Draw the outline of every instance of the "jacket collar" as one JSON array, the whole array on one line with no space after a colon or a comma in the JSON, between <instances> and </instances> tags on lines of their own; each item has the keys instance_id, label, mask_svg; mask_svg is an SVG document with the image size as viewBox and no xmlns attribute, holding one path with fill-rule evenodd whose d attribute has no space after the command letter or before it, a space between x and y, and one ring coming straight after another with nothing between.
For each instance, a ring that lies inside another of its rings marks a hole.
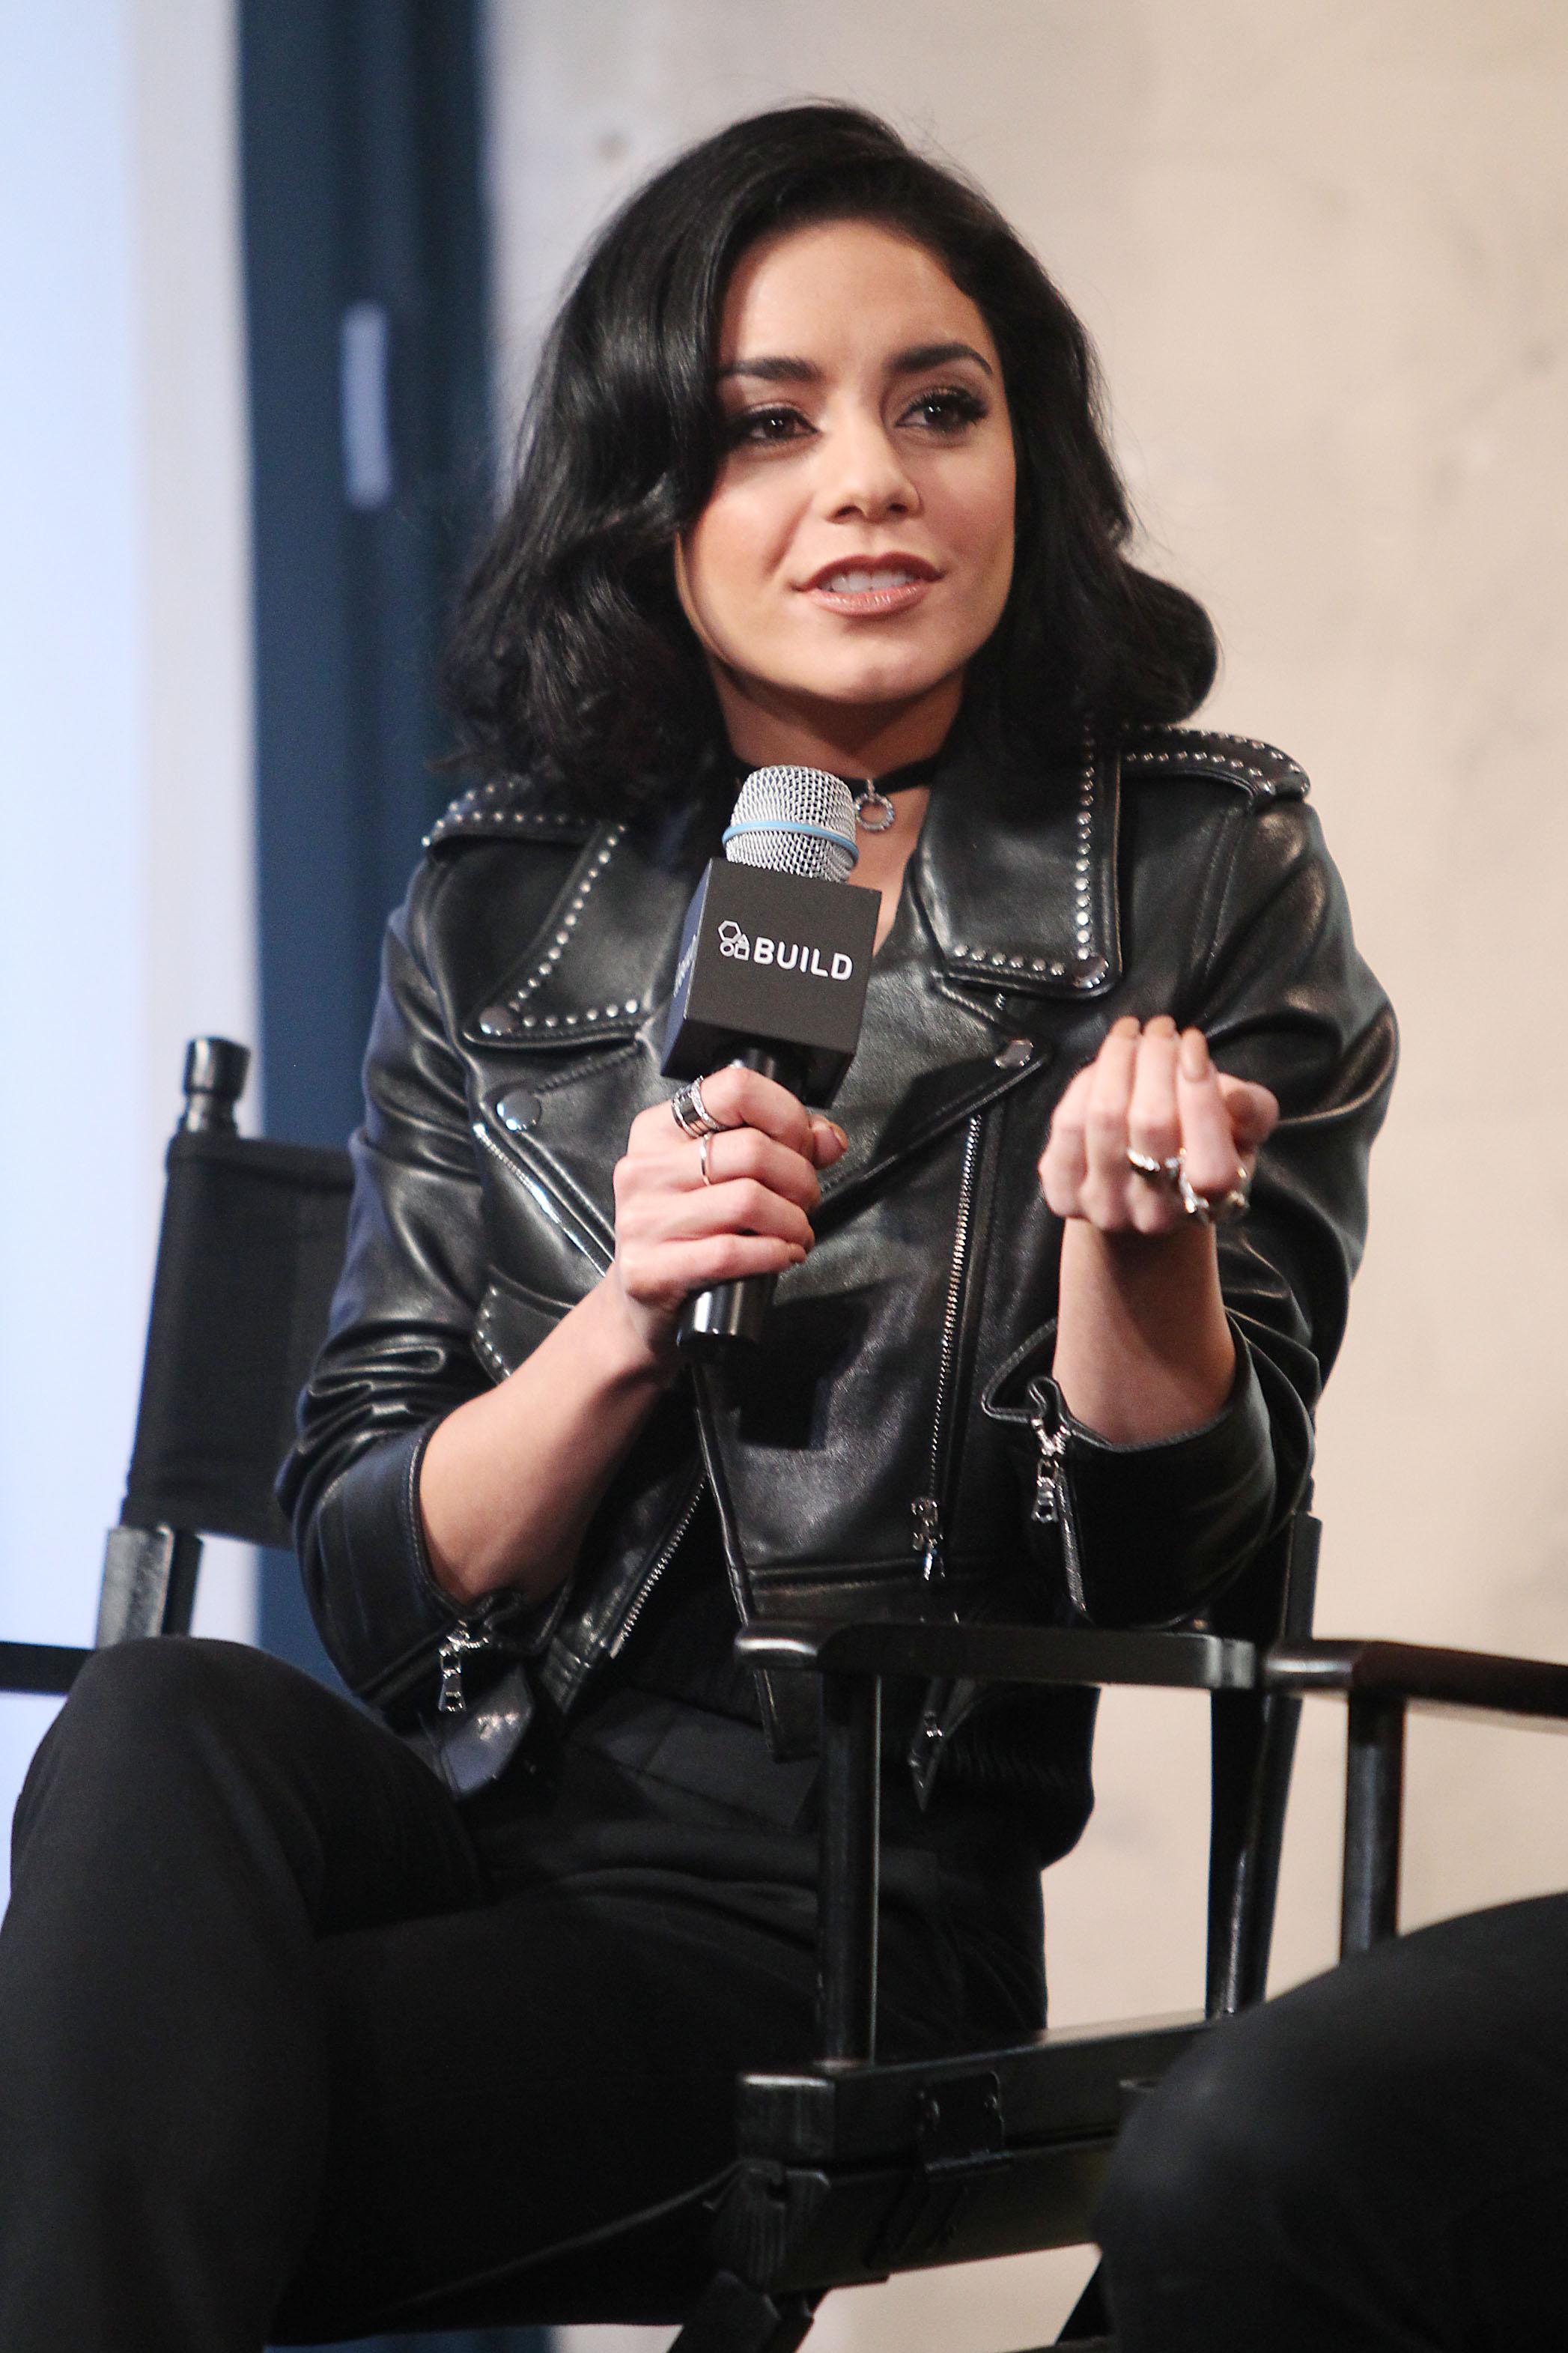
<instances>
[{"instance_id":1,"label":"jacket collar","mask_svg":"<svg viewBox=\"0 0 1568 2353\"><path fill-rule=\"evenodd\" d=\"M833 1108L852 1139L844 1158L824 1179L824 1210L838 1211L894 1164L1050 1065L1054 1023L1045 1001L1102 995L1120 975L1115 871L1116 762L1088 745L1077 763L1005 770L967 735L942 759L894 934L873 967L861 1045ZM552 1087L571 1088L611 1044L627 1049L619 1097L632 1112L668 1092L658 1062L684 914L701 867L717 850L725 811L707 794L658 835L603 827L584 847L538 940L464 1025L477 1044L501 1043L566 1057ZM605 1176L600 1138L581 1137L582 1153L552 1123L579 1187Z\"/></svg>"},{"instance_id":2,"label":"jacket collar","mask_svg":"<svg viewBox=\"0 0 1568 2353\"><path fill-rule=\"evenodd\" d=\"M1116 868L1120 762L1087 735L1076 762L1005 763L966 734L933 792L917 855L916 881L949 976L963 983L1032 997L1068 997L1104 994L1121 976Z\"/></svg>"},{"instance_id":3,"label":"jacket collar","mask_svg":"<svg viewBox=\"0 0 1568 2353\"><path fill-rule=\"evenodd\" d=\"M1116 865L1119 789L1118 757L1087 738L1076 762L1004 763L963 731L940 768L912 865L911 886L942 974L965 990L1054 998L1104 995L1121 974ZM702 866L717 851L726 809L710 788L658 832L638 838L618 824L599 828L584 847L541 934L464 1026L479 1036L548 1050L639 1033L669 999L675 950L687 905ZM638 942L656 942L655 957L634 969Z\"/></svg>"}]
</instances>

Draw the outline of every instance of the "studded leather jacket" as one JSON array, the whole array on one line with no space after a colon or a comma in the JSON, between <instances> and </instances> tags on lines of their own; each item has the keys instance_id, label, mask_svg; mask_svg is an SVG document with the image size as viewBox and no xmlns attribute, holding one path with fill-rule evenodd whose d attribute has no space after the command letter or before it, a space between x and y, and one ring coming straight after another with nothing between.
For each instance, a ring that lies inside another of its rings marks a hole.
<instances>
[{"instance_id":1,"label":"studded leather jacket","mask_svg":"<svg viewBox=\"0 0 1568 2353\"><path fill-rule=\"evenodd\" d=\"M849 1149L824 1179L815 1251L780 1281L764 1347L698 1419L684 1386L663 1399L604 1495L571 1577L542 1609L504 1595L462 1619L431 1576L416 1503L422 1449L439 1418L519 1364L612 1261L612 1171L634 1115L668 1092L658 1059L683 913L733 797L723 779L659 826L595 825L524 783L487 782L447 812L387 935L383 990L370 1044L347 1262L279 1491L293 1512L307 1588L325 1644L351 1686L418 1741L459 1790L487 1779L530 1728L587 1706L697 1516L706 1482L700 1433L728 1488L739 1544L728 1569L742 1620L945 1609L1041 1621L1173 1622L1194 1613L1247 1563L1298 1500L1310 1467L1313 1406L1339 1343L1365 1224L1367 1157L1392 1079L1395 1038L1388 1004L1355 949L1342 892L1293 764L1261 744L1165 729L1088 748L1075 766L998 765L964 740L942 758L893 932L872 968L861 1046L833 1106ZM1217 1237L1238 1367L1228 1404L1206 1428L1158 1446L1113 1447L1070 1421L1050 1381L1060 1229L1040 1198L1036 1166L1056 1100L1119 1015L1169 1012L1206 1030L1220 1067L1270 1085L1283 1117L1260 1159L1249 1218ZM1088 1810L1089 1708L1081 1694L915 1694L900 1721L921 1795L948 1767L1031 1804L1051 1852L1071 1842ZM776 1754L811 1744L810 1679L780 1678L763 1701Z\"/></svg>"}]
</instances>

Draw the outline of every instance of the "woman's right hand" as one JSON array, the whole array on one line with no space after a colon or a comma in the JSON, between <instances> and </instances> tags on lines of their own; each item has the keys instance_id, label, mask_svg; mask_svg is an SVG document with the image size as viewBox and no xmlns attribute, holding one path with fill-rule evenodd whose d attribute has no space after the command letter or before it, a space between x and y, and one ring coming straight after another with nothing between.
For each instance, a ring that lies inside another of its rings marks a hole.
<instances>
[{"instance_id":1,"label":"woman's right hand","mask_svg":"<svg viewBox=\"0 0 1568 2353\"><path fill-rule=\"evenodd\" d=\"M672 1362L677 1322L688 1296L716 1284L756 1274L774 1274L804 1260L815 1241L809 1217L821 1198L816 1171L833 1166L847 1146L843 1130L822 1114L809 1112L784 1087L738 1064L702 1078L701 1097L712 1117L726 1124L708 1140L708 1183L702 1181L700 1147L678 1128L668 1103L650 1107L632 1124L626 1154L614 1170L616 1250L607 1280L642 1347L661 1363Z\"/></svg>"}]
</instances>

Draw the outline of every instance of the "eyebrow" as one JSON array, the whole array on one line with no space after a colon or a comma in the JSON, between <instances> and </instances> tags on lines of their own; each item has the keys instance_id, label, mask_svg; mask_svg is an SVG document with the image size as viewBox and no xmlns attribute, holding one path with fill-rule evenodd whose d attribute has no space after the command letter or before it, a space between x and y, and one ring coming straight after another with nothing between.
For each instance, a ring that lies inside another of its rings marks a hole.
<instances>
[{"instance_id":1,"label":"eyebrow","mask_svg":"<svg viewBox=\"0 0 1568 2353\"><path fill-rule=\"evenodd\" d=\"M768 355L733 361L719 370L718 382L744 376L767 382L808 383L820 380L822 370L808 359L787 355ZM977 350L963 342L952 341L910 346L893 356L891 374L913 374L964 359L974 363L989 377L994 375L990 364Z\"/></svg>"}]
</instances>

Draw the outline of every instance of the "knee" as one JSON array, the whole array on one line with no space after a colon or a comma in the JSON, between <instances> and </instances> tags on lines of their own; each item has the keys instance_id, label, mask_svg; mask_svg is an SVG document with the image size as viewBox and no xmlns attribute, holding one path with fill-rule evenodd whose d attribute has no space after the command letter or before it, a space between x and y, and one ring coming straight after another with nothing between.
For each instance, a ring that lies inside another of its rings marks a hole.
<instances>
[{"instance_id":1,"label":"knee","mask_svg":"<svg viewBox=\"0 0 1568 2353\"><path fill-rule=\"evenodd\" d=\"M1253 2070L1235 2060L1222 2031L1206 2036L1157 2087L1138 2099L1120 2136L1100 2206L1098 2232L1110 2263L1179 2244L1190 2257L1197 2242L1233 2227L1236 2214L1233 2184L1257 2180L1252 2160L1270 2155L1269 2100Z\"/></svg>"},{"instance_id":2,"label":"knee","mask_svg":"<svg viewBox=\"0 0 1568 2353\"><path fill-rule=\"evenodd\" d=\"M37 1754L18 1811L18 1828L24 1831L35 1808L60 1778L113 1788L128 1781L142 1787L164 1766L183 1774L216 1737L227 1745L251 1725L264 1726L277 1711L279 1683L296 1672L261 1652L236 1643L183 1637L132 1640L90 1654Z\"/></svg>"},{"instance_id":3,"label":"knee","mask_svg":"<svg viewBox=\"0 0 1568 2353\"><path fill-rule=\"evenodd\" d=\"M1117 2147L1100 2209L1101 2241L1111 2266L1163 2264L1178 2258L1185 2269L1222 2269L1247 2246L1293 2236L1292 2218L1321 2214L1326 2202L1347 2189L1368 2144L1366 2106L1373 2088L1357 2068L1342 2066L1334 2037L1317 2033L1312 2022L1271 2005L1211 2030L1131 2115Z\"/></svg>"},{"instance_id":4,"label":"knee","mask_svg":"<svg viewBox=\"0 0 1568 2353\"><path fill-rule=\"evenodd\" d=\"M76 1737L105 1730L114 1736L142 1736L213 1717L224 1722L264 1701L268 1687L280 1672L279 1662L240 1643L183 1636L134 1639L93 1652L83 1665L58 1723Z\"/></svg>"}]
</instances>

